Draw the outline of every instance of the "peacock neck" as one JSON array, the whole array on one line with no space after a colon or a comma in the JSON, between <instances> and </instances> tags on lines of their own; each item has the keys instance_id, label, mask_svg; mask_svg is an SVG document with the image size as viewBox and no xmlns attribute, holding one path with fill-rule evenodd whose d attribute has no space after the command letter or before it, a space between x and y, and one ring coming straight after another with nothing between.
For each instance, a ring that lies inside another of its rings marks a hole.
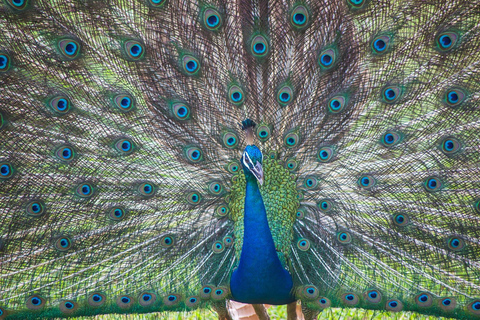
<instances>
[{"instance_id":1,"label":"peacock neck","mask_svg":"<svg viewBox=\"0 0 480 320\"><path fill-rule=\"evenodd\" d=\"M276 252L275 246L268 223L265 206L256 180L254 176L246 173L246 194L244 212L244 236L242 250L239 265L232 275L231 284L232 294L235 300L247 303L255 303L286 304L294 301L291 292L293 284L291 275L283 268Z\"/></svg>"},{"instance_id":2,"label":"peacock neck","mask_svg":"<svg viewBox=\"0 0 480 320\"><path fill-rule=\"evenodd\" d=\"M254 176L248 175L246 181L245 213L244 220L244 238L240 263L245 262L247 266L254 267L253 262L260 262L266 259L274 266L282 268L282 267L277 255L275 246L268 223L265 206L256 180Z\"/></svg>"}]
</instances>

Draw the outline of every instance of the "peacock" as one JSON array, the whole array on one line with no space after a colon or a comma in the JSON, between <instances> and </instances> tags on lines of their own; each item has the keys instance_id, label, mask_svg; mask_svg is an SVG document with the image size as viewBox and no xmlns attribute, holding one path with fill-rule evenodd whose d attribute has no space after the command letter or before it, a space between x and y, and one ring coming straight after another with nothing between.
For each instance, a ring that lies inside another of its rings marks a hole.
<instances>
[{"instance_id":1,"label":"peacock","mask_svg":"<svg viewBox=\"0 0 480 320\"><path fill-rule=\"evenodd\" d=\"M296 319L295 308L300 303L305 319L313 319L329 307L397 312L406 311L458 319L480 319L480 0L1 0L0 9L0 319L51 319L117 313L126 314L210 309L217 311L219 319L231 319L229 300L250 304L266 319L264 304L287 305L289 319Z\"/></svg>"}]
</instances>

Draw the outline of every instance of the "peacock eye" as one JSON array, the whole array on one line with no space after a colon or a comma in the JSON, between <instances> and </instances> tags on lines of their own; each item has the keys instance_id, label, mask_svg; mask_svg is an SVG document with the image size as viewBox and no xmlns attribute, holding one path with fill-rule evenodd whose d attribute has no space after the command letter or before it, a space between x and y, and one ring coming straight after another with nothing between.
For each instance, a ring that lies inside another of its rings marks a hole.
<instances>
[{"instance_id":1,"label":"peacock eye","mask_svg":"<svg viewBox=\"0 0 480 320\"><path fill-rule=\"evenodd\" d=\"M448 106L452 107L456 107L460 105L465 99L467 95L465 91L459 88L450 88L445 91L444 101Z\"/></svg>"},{"instance_id":2,"label":"peacock eye","mask_svg":"<svg viewBox=\"0 0 480 320\"><path fill-rule=\"evenodd\" d=\"M16 11L20 11L25 9L28 5L29 0L6 0L5 2L13 9ZM1 313L0 315L1 317Z\"/></svg>"},{"instance_id":3,"label":"peacock eye","mask_svg":"<svg viewBox=\"0 0 480 320\"><path fill-rule=\"evenodd\" d=\"M290 17L290 22L293 27L297 30L302 30L304 29L308 26L309 22L309 13L307 9L304 5L297 5L292 11Z\"/></svg>"},{"instance_id":4,"label":"peacock eye","mask_svg":"<svg viewBox=\"0 0 480 320\"><path fill-rule=\"evenodd\" d=\"M288 85L284 85L278 90L277 95L277 102L283 107L288 105L293 101L294 95L293 89L292 87Z\"/></svg>"},{"instance_id":5,"label":"peacock eye","mask_svg":"<svg viewBox=\"0 0 480 320\"><path fill-rule=\"evenodd\" d=\"M392 147L398 144L402 141L403 137L403 136L401 133L393 131L386 131L382 136L380 141L383 146L388 148L391 147Z\"/></svg>"},{"instance_id":6,"label":"peacock eye","mask_svg":"<svg viewBox=\"0 0 480 320\"><path fill-rule=\"evenodd\" d=\"M175 242L173 237L169 235L165 235L167 236L163 236L160 240L160 245L167 248L173 246Z\"/></svg>"},{"instance_id":7,"label":"peacock eye","mask_svg":"<svg viewBox=\"0 0 480 320\"><path fill-rule=\"evenodd\" d=\"M365 295L367 300L371 303L376 303L374 304L381 302L382 298L382 296L380 292L376 290L368 290Z\"/></svg>"},{"instance_id":8,"label":"peacock eye","mask_svg":"<svg viewBox=\"0 0 480 320\"><path fill-rule=\"evenodd\" d=\"M409 224L410 222L410 216L405 213L397 213L392 216L392 220L395 225L401 227L403 227Z\"/></svg>"},{"instance_id":9,"label":"peacock eye","mask_svg":"<svg viewBox=\"0 0 480 320\"><path fill-rule=\"evenodd\" d=\"M80 54L81 48L80 43L77 41L73 39L63 39L58 42L58 47L64 59L69 60L73 60L78 58Z\"/></svg>"},{"instance_id":10,"label":"peacock eye","mask_svg":"<svg viewBox=\"0 0 480 320\"><path fill-rule=\"evenodd\" d=\"M369 175L364 175L359 178L357 182L358 186L363 189L368 189L366 190L373 188L376 184L376 179L373 177Z\"/></svg>"},{"instance_id":11,"label":"peacock eye","mask_svg":"<svg viewBox=\"0 0 480 320\"><path fill-rule=\"evenodd\" d=\"M386 307L385 305L386 310L391 311L398 312L402 310L403 309L403 305L400 301L395 299L391 299L386 302Z\"/></svg>"},{"instance_id":12,"label":"peacock eye","mask_svg":"<svg viewBox=\"0 0 480 320\"><path fill-rule=\"evenodd\" d=\"M251 41L251 51L254 56L258 58L262 58L266 56L268 54L269 50L269 45L267 40L265 36L261 35L255 35Z\"/></svg>"},{"instance_id":13,"label":"peacock eye","mask_svg":"<svg viewBox=\"0 0 480 320\"><path fill-rule=\"evenodd\" d=\"M216 253L220 253L224 251L224 246L223 241L217 241L213 243L212 248L213 252Z\"/></svg>"},{"instance_id":14,"label":"peacock eye","mask_svg":"<svg viewBox=\"0 0 480 320\"><path fill-rule=\"evenodd\" d=\"M123 47L124 53L127 60L132 61L137 61L143 58L143 57L145 53L144 45L138 41L134 40L129 40L124 42Z\"/></svg>"},{"instance_id":15,"label":"peacock eye","mask_svg":"<svg viewBox=\"0 0 480 320\"><path fill-rule=\"evenodd\" d=\"M244 93L242 88L237 85L234 85L230 87L228 91L228 98L230 102L231 103L237 106L240 106L244 101Z\"/></svg>"},{"instance_id":16,"label":"peacock eye","mask_svg":"<svg viewBox=\"0 0 480 320\"><path fill-rule=\"evenodd\" d=\"M424 186L427 192L435 192L439 191L443 188L443 184L442 180L436 177L428 177L424 182Z\"/></svg>"},{"instance_id":17,"label":"peacock eye","mask_svg":"<svg viewBox=\"0 0 480 320\"><path fill-rule=\"evenodd\" d=\"M392 104L399 101L402 91L400 87L396 86L387 86L382 90L382 94L383 102L387 103L388 104Z\"/></svg>"},{"instance_id":18,"label":"peacock eye","mask_svg":"<svg viewBox=\"0 0 480 320\"><path fill-rule=\"evenodd\" d=\"M428 293L420 293L415 297L415 301L418 306L421 307L429 307L432 305L433 301L433 297Z\"/></svg>"},{"instance_id":19,"label":"peacock eye","mask_svg":"<svg viewBox=\"0 0 480 320\"><path fill-rule=\"evenodd\" d=\"M345 109L346 103L346 98L343 96L333 96L328 102L327 106L328 112L329 112L333 114L337 114L341 112Z\"/></svg>"},{"instance_id":20,"label":"peacock eye","mask_svg":"<svg viewBox=\"0 0 480 320\"><path fill-rule=\"evenodd\" d=\"M448 243L448 248L453 251L461 251L465 246L465 242L462 238L455 236L451 236L453 237L448 238L447 245Z\"/></svg>"},{"instance_id":21,"label":"peacock eye","mask_svg":"<svg viewBox=\"0 0 480 320\"><path fill-rule=\"evenodd\" d=\"M182 59L182 64L183 68L187 75L197 75L200 70L200 62L198 59L191 55L184 55Z\"/></svg>"},{"instance_id":22,"label":"peacock eye","mask_svg":"<svg viewBox=\"0 0 480 320\"><path fill-rule=\"evenodd\" d=\"M455 32L451 31L452 32L444 32L440 34L436 37L436 44L438 49L442 52L447 52L454 48L456 45L459 39L459 35Z\"/></svg>"},{"instance_id":23,"label":"peacock eye","mask_svg":"<svg viewBox=\"0 0 480 320\"><path fill-rule=\"evenodd\" d=\"M166 0L147 0L147 2L151 7L156 8L160 8L164 6L164 4L168 1Z\"/></svg>"},{"instance_id":24,"label":"peacock eye","mask_svg":"<svg viewBox=\"0 0 480 320\"><path fill-rule=\"evenodd\" d=\"M10 67L10 57L8 55L4 54L0 54L0 72L7 72Z\"/></svg>"},{"instance_id":25,"label":"peacock eye","mask_svg":"<svg viewBox=\"0 0 480 320\"><path fill-rule=\"evenodd\" d=\"M345 231L344 231L337 233L337 239L339 243L344 244L349 244L352 240L352 238L349 232Z\"/></svg>"},{"instance_id":26,"label":"peacock eye","mask_svg":"<svg viewBox=\"0 0 480 320\"><path fill-rule=\"evenodd\" d=\"M334 148L325 146L327 147L324 147L320 148L317 154L317 158L320 162L325 163L331 161L335 154L334 152Z\"/></svg>"},{"instance_id":27,"label":"peacock eye","mask_svg":"<svg viewBox=\"0 0 480 320\"><path fill-rule=\"evenodd\" d=\"M462 146L459 140L453 137L447 137L442 139L440 144L440 148L443 153L447 155L453 155L457 153L461 150L461 146Z\"/></svg>"},{"instance_id":28,"label":"peacock eye","mask_svg":"<svg viewBox=\"0 0 480 320\"><path fill-rule=\"evenodd\" d=\"M237 135L233 132L225 132L227 133L223 134L222 139L223 144L226 148L233 149L238 146L239 140Z\"/></svg>"},{"instance_id":29,"label":"peacock eye","mask_svg":"<svg viewBox=\"0 0 480 320\"><path fill-rule=\"evenodd\" d=\"M389 49L390 44L391 40L391 37L387 35L383 35L377 37L372 41L371 46L373 50L373 53L379 55L386 53Z\"/></svg>"},{"instance_id":30,"label":"peacock eye","mask_svg":"<svg viewBox=\"0 0 480 320\"><path fill-rule=\"evenodd\" d=\"M310 248L310 241L306 239L299 239L297 243L297 248L301 250L302 251L308 251Z\"/></svg>"},{"instance_id":31,"label":"peacock eye","mask_svg":"<svg viewBox=\"0 0 480 320\"><path fill-rule=\"evenodd\" d=\"M347 4L351 7L352 10L358 10L363 8L367 2L367 0L347 0Z\"/></svg>"},{"instance_id":32,"label":"peacock eye","mask_svg":"<svg viewBox=\"0 0 480 320\"><path fill-rule=\"evenodd\" d=\"M12 177L14 173L14 169L12 165L8 162L0 162L0 178L1 180L5 180L10 178Z\"/></svg>"},{"instance_id":33,"label":"peacock eye","mask_svg":"<svg viewBox=\"0 0 480 320\"><path fill-rule=\"evenodd\" d=\"M53 98L49 101L48 105L50 108L55 114L60 116L65 114L69 112L71 108L71 106L70 101L68 97L61 95L63 96L58 96Z\"/></svg>"},{"instance_id":34,"label":"peacock eye","mask_svg":"<svg viewBox=\"0 0 480 320\"><path fill-rule=\"evenodd\" d=\"M334 69L333 68L336 64L337 56L337 52L333 48L329 48L324 50L319 54L318 61L319 65L323 71L326 71Z\"/></svg>"},{"instance_id":35,"label":"peacock eye","mask_svg":"<svg viewBox=\"0 0 480 320\"><path fill-rule=\"evenodd\" d=\"M217 10L212 8L209 8L204 11L203 16L203 20L202 20L205 27L209 30L213 31L217 31L222 25L222 19L220 14Z\"/></svg>"}]
</instances>

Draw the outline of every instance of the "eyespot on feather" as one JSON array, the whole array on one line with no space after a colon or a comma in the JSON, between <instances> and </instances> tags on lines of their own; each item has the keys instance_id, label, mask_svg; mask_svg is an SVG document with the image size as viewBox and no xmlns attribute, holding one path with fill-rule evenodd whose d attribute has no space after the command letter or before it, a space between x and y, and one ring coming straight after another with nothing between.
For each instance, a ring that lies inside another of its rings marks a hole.
<instances>
[{"instance_id":1,"label":"eyespot on feather","mask_svg":"<svg viewBox=\"0 0 480 320\"><path fill-rule=\"evenodd\" d=\"M289 85L283 85L277 92L277 102L283 107L287 106L294 101L294 92L293 88Z\"/></svg>"},{"instance_id":2,"label":"eyespot on feather","mask_svg":"<svg viewBox=\"0 0 480 320\"><path fill-rule=\"evenodd\" d=\"M341 299L344 304L349 306L353 306L358 304L359 300L358 296L354 293L345 293L341 295Z\"/></svg>"},{"instance_id":3,"label":"eyespot on feather","mask_svg":"<svg viewBox=\"0 0 480 320\"><path fill-rule=\"evenodd\" d=\"M46 210L43 201L38 200L34 200L27 203L25 209L26 214L29 216L36 218L40 217L45 214Z\"/></svg>"},{"instance_id":4,"label":"eyespot on feather","mask_svg":"<svg viewBox=\"0 0 480 320\"><path fill-rule=\"evenodd\" d=\"M466 245L465 240L458 236L453 235L455 236L450 236L447 240L447 246L449 250L458 252L463 250L464 249Z\"/></svg>"},{"instance_id":5,"label":"eyespot on feather","mask_svg":"<svg viewBox=\"0 0 480 320\"><path fill-rule=\"evenodd\" d=\"M66 38L59 40L57 43L58 48L63 59L68 60L74 60L80 57L81 51L81 45L79 41L75 39L71 38Z\"/></svg>"},{"instance_id":6,"label":"eyespot on feather","mask_svg":"<svg viewBox=\"0 0 480 320\"><path fill-rule=\"evenodd\" d=\"M297 243L297 248L302 251L308 251L310 248L310 241L306 239L302 238L303 239L299 239Z\"/></svg>"},{"instance_id":7,"label":"eyespot on feather","mask_svg":"<svg viewBox=\"0 0 480 320\"><path fill-rule=\"evenodd\" d=\"M201 67L201 63L200 63L199 59L198 59L192 55L186 54L181 59L181 64L186 75L193 76L198 75L200 71Z\"/></svg>"},{"instance_id":8,"label":"eyespot on feather","mask_svg":"<svg viewBox=\"0 0 480 320\"><path fill-rule=\"evenodd\" d=\"M126 216L127 212L126 211L123 207L117 206L115 206L108 210L108 218L114 221L118 221L123 220Z\"/></svg>"},{"instance_id":9,"label":"eyespot on feather","mask_svg":"<svg viewBox=\"0 0 480 320\"><path fill-rule=\"evenodd\" d=\"M287 159L287 162L286 160L285 165L286 169L290 171L291 172L293 172L297 170L298 166L299 165L297 160L294 158L289 158L291 159Z\"/></svg>"},{"instance_id":10,"label":"eyespot on feather","mask_svg":"<svg viewBox=\"0 0 480 320\"><path fill-rule=\"evenodd\" d=\"M464 89L458 88L449 88L445 91L443 101L447 106L454 108L460 106L464 101L467 97L467 93Z\"/></svg>"},{"instance_id":11,"label":"eyespot on feather","mask_svg":"<svg viewBox=\"0 0 480 320\"><path fill-rule=\"evenodd\" d=\"M231 103L236 106L240 106L244 103L245 99L245 95L244 91L240 86L236 85L233 85L229 88L228 93L228 98L230 102Z\"/></svg>"},{"instance_id":12,"label":"eyespot on feather","mask_svg":"<svg viewBox=\"0 0 480 320\"><path fill-rule=\"evenodd\" d=\"M438 192L438 191L442 190L443 186L443 183L441 179L437 177L432 176L425 179L423 184L426 191L430 193Z\"/></svg>"},{"instance_id":13,"label":"eyespot on feather","mask_svg":"<svg viewBox=\"0 0 480 320\"><path fill-rule=\"evenodd\" d=\"M264 142L268 140L271 136L271 129L268 125L261 123L256 129L257 137L260 141Z\"/></svg>"},{"instance_id":14,"label":"eyespot on feather","mask_svg":"<svg viewBox=\"0 0 480 320\"><path fill-rule=\"evenodd\" d=\"M43 297L37 294L35 294L27 298L26 303L26 307L30 310L38 310L42 309L45 305L46 301Z\"/></svg>"},{"instance_id":15,"label":"eyespot on feather","mask_svg":"<svg viewBox=\"0 0 480 320\"><path fill-rule=\"evenodd\" d=\"M213 291L214 286L212 285L205 285L199 290L199 294L200 298L206 300L211 299L211 295Z\"/></svg>"},{"instance_id":16,"label":"eyespot on feather","mask_svg":"<svg viewBox=\"0 0 480 320\"><path fill-rule=\"evenodd\" d=\"M126 113L132 111L135 107L135 101L133 97L131 95L127 94L119 94L113 97L113 102L116 109L124 113Z\"/></svg>"},{"instance_id":17,"label":"eyespot on feather","mask_svg":"<svg viewBox=\"0 0 480 320\"><path fill-rule=\"evenodd\" d=\"M198 307L201 301L199 297L197 296L190 296L192 297L188 297L185 301L185 305L191 309L196 308Z\"/></svg>"},{"instance_id":18,"label":"eyespot on feather","mask_svg":"<svg viewBox=\"0 0 480 320\"><path fill-rule=\"evenodd\" d=\"M93 292L95 293L90 294L87 300L88 305L92 307L99 307L103 305L106 301L106 297L103 293L97 292Z\"/></svg>"},{"instance_id":19,"label":"eyespot on feather","mask_svg":"<svg viewBox=\"0 0 480 320\"><path fill-rule=\"evenodd\" d=\"M398 86L394 85L390 86L388 86L382 89L382 94L381 92L382 100L383 102L389 104L393 104L399 101L403 92L402 93L402 89Z\"/></svg>"},{"instance_id":20,"label":"eyespot on feather","mask_svg":"<svg viewBox=\"0 0 480 320\"><path fill-rule=\"evenodd\" d=\"M377 183L375 178L373 176L369 175L362 175L357 181L358 186L363 189L368 190L372 189L376 184Z\"/></svg>"},{"instance_id":21,"label":"eyespot on feather","mask_svg":"<svg viewBox=\"0 0 480 320\"><path fill-rule=\"evenodd\" d=\"M146 291L147 292L142 292L138 297L138 301L141 306L144 307L148 307L153 305L156 301L157 297L155 293Z\"/></svg>"},{"instance_id":22,"label":"eyespot on feather","mask_svg":"<svg viewBox=\"0 0 480 320\"><path fill-rule=\"evenodd\" d=\"M188 104L181 102L174 102L170 104L170 109L176 120L183 121L190 119L191 114L191 110Z\"/></svg>"},{"instance_id":23,"label":"eyespot on feather","mask_svg":"<svg viewBox=\"0 0 480 320\"><path fill-rule=\"evenodd\" d=\"M294 29L298 30L298 31L306 29L309 26L310 22L310 14L308 9L305 5L301 4L299 4L294 7L290 14L290 23Z\"/></svg>"},{"instance_id":24,"label":"eyespot on feather","mask_svg":"<svg viewBox=\"0 0 480 320\"><path fill-rule=\"evenodd\" d=\"M438 307L442 310L446 312L450 312L454 310L456 306L456 302L455 298L451 297L446 297L438 299Z\"/></svg>"},{"instance_id":25,"label":"eyespot on feather","mask_svg":"<svg viewBox=\"0 0 480 320\"><path fill-rule=\"evenodd\" d=\"M338 53L336 47L332 47L325 49L321 51L318 57L318 63L322 71L328 71L332 70L336 66L338 58Z\"/></svg>"},{"instance_id":26,"label":"eyespot on feather","mask_svg":"<svg viewBox=\"0 0 480 320\"><path fill-rule=\"evenodd\" d=\"M403 307L403 303L400 300L396 299L391 299L387 301L385 305L385 308L387 311L398 312L402 311Z\"/></svg>"},{"instance_id":27,"label":"eyespot on feather","mask_svg":"<svg viewBox=\"0 0 480 320\"><path fill-rule=\"evenodd\" d=\"M4 1L9 7L12 11L17 13L26 10L29 5L30 0L4 0Z\"/></svg>"},{"instance_id":28,"label":"eyespot on feather","mask_svg":"<svg viewBox=\"0 0 480 320\"><path fill-rule=\"evenodd\" d=\"M55 115L60 116L67 114L71 109L71 104L70 100L67 96L61 95L60 95L50 99L48 103L49 108L52 110Z\"/></svg>"},{"instance_id":29,"label":"eyespot on feather","mask_svg":"<svg viewBox=\"0 0 480 320\"><path fill-rule=\"evenodd\" d=\"M225 147L229 149L233 149L237 147L239 143L239 140L237 134L233 132L229 131L227 132L225 132L222 136L222 142Z\"/></svg>"},{"instance_id":30,"label":"eyespot on feather","mask_svg":"<svg viewBox=\"0 0 480 320\"><path fill-rule=\"evenodd\" d=\"M92 184L88 182L85 182L78 185L75 190L76 195L81 198L89 198L93 196L95 190L93 185Z\"/></svg>"},{"instance_id":31,"label":"eyespot on feather","mask_svg":"<svg viewBox=\"0 0 480 320\"><path fill-rule=\"evenodd\" d=\"M116 298L116 305L122 309L128 309L133 306L134 302L134 300L131 296L127 295L121 295Z\"/></svg>"},{"instance_id":32,"label":"eyespot on feather","mask_svg":"<svg viewBox=\"0 0 480 320\"><path fill-rule=\"evenodd\" d=\"M253 36L250 42L250 50L253 56L257 58L263 58L267 56L269 52L269 43L267 39L264 35L258 34Z\"/></svg>"},{"instance_id":33,"label":"eyespot on feather","mask_svg":"<svg viewBox=\"0 0 480 320\"><path fill-rule=\"evenodd\" d=\"M341 244L345 245L351 243L352 241L352 237L350 233L346 231L342 231L337 233L337 241Z\"/></svg>"},{"instance_id":34,"label":"eyespot on feather","mask_svg":"<svg viewBox=\"0 0 480 320\"><path fill-rule=\"evenodd\" d=\"M301 291L302 297L308 300L315 300L319 295L319 290L313 285L305 285Z\"/></svg>"},{"instance_id":35,"label":"eyespot on feather","mask_svg":"<svg viewBox=\"0 0 480 320\"><path fill-rule=\"evenodd\" d=\"M480 316L480 299L475 299L467 305L467 310L471 313L477 316Z\"/></svg>"},{"instance_id":36,"label":"eyespot on feather","mask_svg":"<svg viewBox=\"0 0 480 320\"><path fill-rule=\"evenodd\" d=\"M429 293L424 292L417 294L415 297L415 302L419 307L426 308L430 307L433 303L433 299L431 295Z\"/></svg>"},{"instance_id":37,"label":"eyespot on feather","mask_svg":"<svg viewBox=\"0 0 480 320\"><path fill-rule=\"evenodd\" d=\"M168 248L172 247L175 243L175 239L170 235L166 235L162 237L161 237L160 241L160 245L163 247Z\"/></svg>"},{"instance_id":38,"label":"eyespot on feather","mask_svg":"<svg viewBox=\"0 0 480 320\"><path fill-rule=\"evenodd\" d=\"M321 298L316 299L316 306L317 306L322 309L323 309L327 308L331 306L331 302L328 298L324 297L319 297Z\"/></svg>"},{"instance_id":39,"label":"eyespot on feather","mask_svg":"<svg viewBox=\"0 0 480 320\"><path fill-rule=\"evenodd\" d=\"M404 213L397 213L393 215L392 216L392 221L394 225L400 227L404 227L410 224L410 218L408 214Z\"/></svg>"},{"instance_id":40,"label":"eyespot on feather","mask_svg":"<svg viewBox=\"0 0 480 320\"><path fill-rule=\"evenodd\" d=\"M10 55L6 53L0 52L0 74L3 73L7 72L11 67L11 60Z\"/></svg>"},{"instance_id":41,"label":"eyespot on feather","mask_svg":"<svg viewBox=\"0 0 480 320\"><path fill-rule=\"evenodd\" d=\"M78 305L75 301L71 300L64 300L59 303L59 308L61 312L68 315L71 314L75 313L78 309Z\"/></svg>"},{"instance_id":42,"label":"eyespot on feather","mask_svg":"<svg viewBox=\"0 0 480 320\"><path fill-rule=\"evenodd\" d=\"M163 302L164 305L169 306L173 306L178 304L181 300L182 299L180 295L178 294L169 294L168 296L164 297Z\"/></svg>"},{"instance_id":43,"label":"eyespot on feather","mask_svg":"<svg viewBox=\"0 0 480 320\"><path fill-rule=\"evenodd\" d=\"M290 148L292 148L297 147L300 141L300 136L295 132L291 132L287 134L286 134L284 138L284 143L285 147Z\"/></svg>"},{"instance_id":44,"label":"eyespot on feather","mask_svg":"<svg viewBox=\"0 0 480 320\"><path fill-rule=\"evenodd\" d=\"M208 7L201 11L201 17L202 25L208 30L213 31L217 31L222 27L223 21L223 20L222 16L216 8L210 7Z\"/></svg>"},{"instance_id":45,"label":"eyespot on feather","mask_svg":"<svg viewBox=\"0 0 480 320\"><path fill-rule=\"evenodd\" d=\"M158 9L164 7L167 2L167 0L145 0L148 5L153 8Z\"/></svg>"},{"instance_id":46,"label":"eyespot on feather","mask_svg":"<svg viewBox=\"0 0 480 320\"><path fill-rule=\"evenodd\" d=\"M134 62L143 59L145 54L145 48L144 44L139 41L131 39L127 40L122 43L123 53L126 60Z\"/></svg>"},{"instance_id":47,"label":"eyespot on feather","mask_svg":"<svg viewBox=\"0 0 480 320\"><path fill-rule=\"evenodd\" d=\"M457 32L453 31L446 31L448 32L443 32L438 35L435 39L436 46L439 52L446 53L452 51L457 45L460 39L460 35Z\"/></svg>"},{"instance_id":48,"label":"eyespot on feather","mask_svg":"<svg viewBox=\"0 0 480 320\"><path fill-rule=\"evenodd\" d=\"M202 198L201 194L195 191L191 191L193 192L189 192L186 196L186 199L189 204L193 205L197 205L201 202Z\"/></svg>"},{"instance_id":49,"label":"eyespot on feather","mask_svg":"<svg viewBox=\"0 0 480 320\"><path fill-rule=\"evenodd\" d=\"M157 190L157 186L150 182L144 182L137 185L136 190L139 195L144 198L149 198L154 196Z\"/></svg>"},{"instance_id":50,"label":"eyespot on feather","mask_svg":"<svg viewBox=\"0 0 480 320\"><path fill-rule=\"evenodd\" d=\"M221 286L219 287L217 287L213 288L212 293L211 295L213 300L224 300L229 294L229 290L227 287Z\"/></svg>"},{"instance_id":51,"label":"eyespot on feather","mask_svg":"<svg viewBox=\"0 0 480 320\"><path fill-rule=\"evenodd\" d=\"M203 160L203 154L200 148L193 146L189 147L187 147L184 149L184 153L188 161L192 163L197 163Z\"/></svg>"},{"instance_id":52,"label":"eyespot on feather","mask_svg":"<svg viewBox=\"0 0 480 320\"><path fill-rule=\"evenodd\" d=\"M365 292L364 296L365 300L366 300L371 303L376 304L380 303L382 300L382 295L379 290L374 289L372 289Z\"/></svg>"},{"instance_id":53,"label":"eyespot on feather","mask_svg":"<svg viewBox=\"0 0 480 320\"><path fill-rule=\"evenodd\" d=\"M223 241L217 241L213 243L212 247L212 251L215 253L222 253L224 251L225 247L223 243Z\"/></svg>"}]
</instances>

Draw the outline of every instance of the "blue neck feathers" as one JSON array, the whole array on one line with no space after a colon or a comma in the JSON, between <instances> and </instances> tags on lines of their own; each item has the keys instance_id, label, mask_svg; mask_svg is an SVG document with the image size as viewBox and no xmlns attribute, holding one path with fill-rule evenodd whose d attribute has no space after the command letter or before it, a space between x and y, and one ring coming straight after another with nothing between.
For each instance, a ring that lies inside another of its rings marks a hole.
<instances>
[{"instance_id":1,"label":"blue neck feathers","mask_svg":"<svg viewBox=\"0 0 480 320\"><path fill-rule=\"evenodd\" d=\"M277 254L271 233L268 223L265 206L255 177L251 173L245 172L247 184L246 189L244 223L244 234L243 245L239 264L237 269L233 272L230 283L231 290L234 300L245 303L258 304L287 304L294 301L292 290L293 285L292 278L288 271L283 268Z\"/></svg>"}]
</instances>

